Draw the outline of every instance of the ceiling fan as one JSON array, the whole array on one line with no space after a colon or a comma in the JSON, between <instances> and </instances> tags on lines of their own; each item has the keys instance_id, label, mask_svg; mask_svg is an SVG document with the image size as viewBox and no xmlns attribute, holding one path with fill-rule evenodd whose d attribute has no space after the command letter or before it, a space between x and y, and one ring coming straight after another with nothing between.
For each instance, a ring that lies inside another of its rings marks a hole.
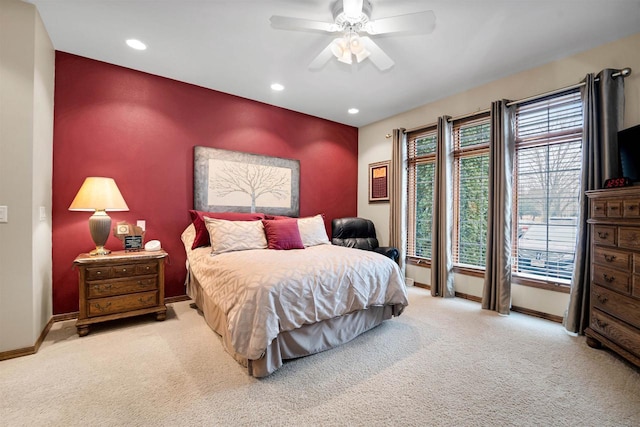
<instances>
[{"instance_id":1,"label":"ceiling fan","mask_svg":"<svg viewBox=\"0 0 640 427\"><path fill-rule=\"evenodd\" d=\"M424 11L372 20L370 18L373 7L370 0L338 0L331 5L334 22L330 23L299 18L274 15L269 19L273 28L289 30L308 30L332 33L341 33L308 65L311 70L322 68L333 56L345 64L353 64L353 56L358 63L367 58L378 68L383 71L392 67L394 62L368 35L374 36L382 34L405 32L431 33L435 27L435 16L433 11Z\"/></svg>"}]
</instances>

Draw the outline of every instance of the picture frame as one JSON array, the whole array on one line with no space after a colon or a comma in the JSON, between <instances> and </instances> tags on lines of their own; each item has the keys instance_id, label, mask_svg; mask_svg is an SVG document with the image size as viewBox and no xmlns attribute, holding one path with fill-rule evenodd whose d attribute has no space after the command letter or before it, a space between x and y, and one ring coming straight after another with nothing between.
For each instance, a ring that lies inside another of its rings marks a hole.
<instances>
[{"instance_id":1,"label":"picture frame","mask_svg":"<svg viewBox=\"0 0 640 427\"><path fill-rule=\"evenodd\" d=\"M296 160L200 146L194 146L194 209L202 211L219 212L261 212L266 214L299 217L300 183L300 161Z\"/></svg>"},{"instance_id":2,"label":"picture frame","mask_svg":"<svg viewBox=\"0 0 640 427\"><path fill-rule=\"evenodd\" d=\"M390 182L390 160L378 162L369 164L369 203L378 202L389 202L390 198L389 194Z\"/></svg>"}]
</instances>

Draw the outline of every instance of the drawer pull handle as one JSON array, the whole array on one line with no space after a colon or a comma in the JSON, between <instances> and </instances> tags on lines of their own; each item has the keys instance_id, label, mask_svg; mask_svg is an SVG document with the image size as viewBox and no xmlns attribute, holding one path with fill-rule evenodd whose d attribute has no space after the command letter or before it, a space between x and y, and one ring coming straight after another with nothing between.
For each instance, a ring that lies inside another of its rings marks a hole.
<instances>
[{"instance_id":1,"label":"drawer pull handle","mask_svg":"<svg viewBox=\"0 0 640 427\"><path fill-rule=\"evenodd\" d=\"M123 267L122 272L126 272L127 270L128 269L124 268Z\"/></svg>"},{"instance_id":2,"label":"drawer pull handle","mask_svg":"<svg viewBox=\"0 0 640 427\"><path fill-rule=\"evenodd\" d=\"M601 329L605 329L608 325L608 323L600 320L600 319L595 318L594 321L595 325L599 328Z\"/></svg>"},{"instance_id":3,"label":"drawer pull handle","mask_svg":"<svg viewBox=\"0 0 640 427\"><path fill-rule=\"evenodd\" d=\"M599 295L601 294L596 294L596 297L599 302L603 304L605 304L608 300L609 299L605 296Z\"/></svg>"},{"instance_id":4,"label":"drawer pull handle","mask_svg":"<svg viewBox=\"0 0 640 427\"><path fill-rule=\"evenodd\" d=\"M151 302L156 297L152 296L150 296L146 298L146 299L142 297L138 298L138 301L143 304L145 304Z\"/></svg>"},{"instance_id":5,"label":"drawer pull handle","mask_svg":"<svg viewBox=\"0 0 640 427\"><path fill-rule=\"evenodd\" d=\"M608 237L609 233L607 232L600 232L599 230L598 235L598 237L602 239L606 239Z\"/></svg>"},{"instance_id":6,"label":"drawer pull handle","mask_svg":"<svg viewBox=\"0 0 640 427\"><path fill-rule=\"evenodd\" d=\"M616 256L614 255L610 255L604 254L604 257L607 262L613 262L616 258Z\"/></svg>"},{"instance_id":7,"label":"drawer pull handle","mask_svg":"<svg viewBox=\"0 0 640 427\"><path fill-rule=\"evenodd\" d=\"M597 211L604 209L600 206L596 206L595 209Z\"/></svg>"},{"instance_id":8,"label":"drawer pull handle","mask_svg":"<svg viewBox=\"0 0 640 427\"><path fill-rule=\"evenodd\" d=\"M101 285L94 285L94 290L101 292L102 291L110 291L112 288L112 284L105 284Z\"/></svg>"},{"instance_id":9,"label":"drawer pull handle","mask_svg":"<svg viewBox=\"0 0 640 427\"><path fill-rule=\"evenodd\" d=\"M613 210L618 210L618 207L616 206L611 206L610 209Z\"/></svg>"},{"instance_id":10,"label":"drawer pull handle","mask_svg":"<svg viewBox=\"0 0 640 427\"><path fill-rule=\"evenodd\" d=\"M635 209L639 206L635 205L631 205L627 208L632 211L635 210L637 210Z\"/></svg>"},{"instance_id":11,"label":"drawer pull handle","mask_svg":"<svg viewBox=\"0 0 640 427\"><path fill-rule=\"evenodd\" d=\"M102 273L103 272L100 271L96 272L96 275L101 275Z\"/></svg>"},{"instance_id":12,"label":"drawer pull handle","mask_svg":"<svg viewBox=\"0 0 640 427\"><path fill-rule=\"evenodd\" d=\"M105 304L104 307L99 304L100 303L95 303L94 306L96 309L102 312L103 312L111 306L111 302L109 302Z\"/></svg>"},{"instance_id":13,"label":"drawer pull handle","mask_svg":"<svg viewBox=\"0 0 640 427\"><path fill-rule=\"evenodd\" d=\"M605 273L603 275L604 280L609 283L615 281L615 276L610 276Z\"/></svg>"}]
</instances>

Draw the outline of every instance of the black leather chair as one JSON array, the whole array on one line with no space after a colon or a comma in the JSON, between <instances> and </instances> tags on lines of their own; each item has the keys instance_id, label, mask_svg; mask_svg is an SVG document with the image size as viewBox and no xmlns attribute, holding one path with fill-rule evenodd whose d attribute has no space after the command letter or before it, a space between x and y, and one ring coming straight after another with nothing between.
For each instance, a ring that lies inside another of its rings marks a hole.
<instances>
[{"instance_id":1,"label":"black leather chair","mask_svg":"<svg viewBox=\"0 0 640 427\"><path fill-rule=\"evenodd\" d=\"M337 245L373 251L380 253L392 259L397 263L399 258L399 252L397 248L393 247L380 247L376 235L375 227L372 221L367 219L355 217L337 218L332 220L332 244Z\"/></svg>"}]
</instances>

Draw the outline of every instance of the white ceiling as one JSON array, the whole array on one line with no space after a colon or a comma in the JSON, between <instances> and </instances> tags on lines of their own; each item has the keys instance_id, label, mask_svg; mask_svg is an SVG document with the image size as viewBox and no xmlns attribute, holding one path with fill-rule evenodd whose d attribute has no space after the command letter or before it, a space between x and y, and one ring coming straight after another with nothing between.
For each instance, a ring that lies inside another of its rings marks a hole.
<instances>
[{"instance_id":1,"label":"white ceiling","mask_svg":"<svg viewBox=\"0 0 640 427\"><path fill-rule=\"evenodd\" d=\"M312 32L271 29L269 19L272 14L332 22L330 0L28 0L37 6L56 50L67 52L186 82L353 126L360 127L499 78L555 60L640 31L640 0L373 0L372 19L432 9L436 16L436 28L430 35L403 34L378 36L373 39L395 62L395 67L382 73L368 60L350 66L332 60L320 71L309 71L308 64L336 36ZM124 43L127 38L137 38L148 45L147 51L134 51ZM269 87L275 81L286 86L283 92L273 92ZM353 116L346 112L352 106L361 112Z\"/></svg>"}]
</instances>

